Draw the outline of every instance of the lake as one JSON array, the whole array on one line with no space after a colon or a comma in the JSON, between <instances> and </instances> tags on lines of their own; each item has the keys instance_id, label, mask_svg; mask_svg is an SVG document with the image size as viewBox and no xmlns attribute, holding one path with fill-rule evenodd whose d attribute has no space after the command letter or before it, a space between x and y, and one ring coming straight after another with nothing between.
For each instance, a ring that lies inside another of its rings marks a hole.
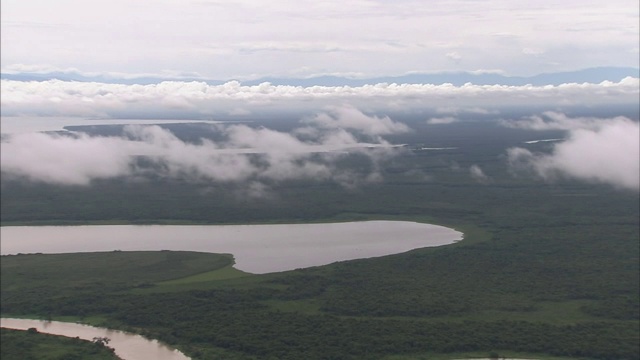
<instances>
[{"instance_id":1,"label":"lake","mask_svg":"<svg viewBox=\"0 0 640 360\"><path fill-rule=\"evenodd\" d=\"M0 226L0 253L4 255L23 253L63 253L76 252L156 250L181 250L233 254L236 261L235 268L252 273L267 273L328 264L339 261L380 256L404 252L418 248L450 244L462 239L462 233L442 226L404 221L367 221L340 223L256 225L97 225L75 226ZM172 360L190 359L183 354L156 341L125 332L65 322L2 318L0 326L24 330L34 327L43 332L90 340L98 336L111 338L109 345L115 349L117 355L127 360L145 359Z\"/></svg>"},{"instance_id":2,"label":"lake","mask_svg":"<svg viewBox=\"0 0 640 360\"><path fill-rule=\"evenodd\" d=\"M284 271L327 264L340 261L381 256L405 252L417 248L446 245L462 239L462 233L442 226L404 221L366 221L338 223L255 225L97 225L75 226L0 226L0 251L1 255L24 253L58 253L112 251L172 250L220 253L234 254L237 269L256 274Z\"/></svg>"},{"instance_id":3,"label":"lake","mask_svg":"<svg viewBox=\"0 0 640 360\"><path fill-rule=\"evenodd\" d=\"M218 121L196 120L175 120L153 119L88 119L73 117L52 117L30 116L0 116L1 134L13 134L37 132L50 132L65 131L65 127L72 126L90 126L113 125L157 125L180 124L188 124L197 123L214 124L223 123Z\"/></svg>"}]
</instances>

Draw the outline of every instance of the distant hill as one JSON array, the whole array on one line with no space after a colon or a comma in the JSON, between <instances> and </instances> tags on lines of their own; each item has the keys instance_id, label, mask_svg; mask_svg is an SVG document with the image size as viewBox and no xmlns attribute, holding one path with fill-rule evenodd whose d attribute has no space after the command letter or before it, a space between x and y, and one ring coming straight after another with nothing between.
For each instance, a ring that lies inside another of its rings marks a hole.
<instances>
[{"instance_id":1,"label":"distant hill","mask_svg":"<svg viewBox=\"0 0 640 360\"><path fill-rule=\"evenodd\" d=\"M449 83L456 86L460 86L469 83L480 85L510 85L514 86L530 84L539 86L544 85L557 85L565 83L599 83L605 81L617 82L626 77L640 77L640 69L625 67L598 67L568 72L546 73L528 77L509 76L493 73L450 72L415 74L357 79L344 77L330 76L321 76L309 78L290 78L268 77L252 80L242 81L242 85L255 85L268 82L274 85L308 86L361 86L369 84L387 83L408 84L442 84ZM92 82L127 84L152 84L164 81L203 81L211 85L219 85L231 80L217 80L197 78L164 78L156 77L120 78L105 76L86 76L75 73L53 72L44 74L31 73L9 74L0 74L1 79L24 81L44 81L54 79L69 81Z\"/></svg>"},{"instance_id":2,"label":"distant hill","mask_svg":"<svg viewBox=\"0 0 640 360\"><path fill-rule=\"evenodd\" d=\"M113 77L104 75L92 76L86 76L78 73L68 72L52 72L48 73L21 73L13 74L1 73L0 78L3 79L21 81L44 81L56 79L64 81L95 82L113 84L122 84L129 85L138 84L142 85L155 84L165 81L183 81L187 82L196 81L204 81L211 85L220 85L227 81L210 80L199 78L195 78L145 77L125 78Z\"/></svg>"},{"instance_id":3,"label":"distant hill","mask_svg":"<svg viewBox=\"0 0 640 360\"><path fill-rule=\"evenodd\" d=\"M628 76L635 77L640 77L640 69L636 68L610 67L599 67L569 72L546 73L528 77L519 77L509 76L493 73L447 72L427 74L413 74L391 77L381 77L361 79L354 79L331 76L324 76L305 79L285 78L263 78L242 83L246 85L254 85L265 82L269 82L275 85L310 86L360 86L368 84L386 83L409 84L441 84L450 83L456 86L460 86L469 83L480 85L524 85L528 84L535 85L558 85L564 83L599 83L607 80L617 82Z\"/></svg>"}]
</instances>

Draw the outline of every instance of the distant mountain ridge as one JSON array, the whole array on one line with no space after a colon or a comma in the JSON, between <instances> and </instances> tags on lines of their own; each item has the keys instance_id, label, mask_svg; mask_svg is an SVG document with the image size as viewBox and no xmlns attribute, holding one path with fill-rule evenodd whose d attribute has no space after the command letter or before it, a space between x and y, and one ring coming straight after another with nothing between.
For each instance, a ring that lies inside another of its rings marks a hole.
<instances>
[{"instance_id":1,"label":"distant mountain ridge","mask_svg":"<svg viewBox=\"0 0 640 360\"><path fill-rule=\"evenodd\" d=\"M604 81L618 82L626 77L640 77L640 69L628 67L596 67L576 71L545 73L527 77L509 76L496 73L451 72L429 73L419 73L396 76L375 77L359 79L335 76L322 76L307 78L296 78L266 77L253 80L239 81L244 85L256 85L267 82L276 85L301 86L305 87L314 86L361 86L369 84L387 83L406 84L431 84L438 85L448 83L459 86L469 83L477 85L501 85L520 86L529 84L537 86L550 85L559 85L565 83L600 83ZM165 81L192 81L205 82L210 85L219 85L232 80L217 80L197 78L170 78L154 77L120 78L102 75L94 76L87 76L77 73L51 72L42 74L36 73L0 74L0 78L4 79L22 81L45 81L55 79L66 81L93 82L124 84L139 84L143 85L159 83Z\"/></svg>"}]
</instances>

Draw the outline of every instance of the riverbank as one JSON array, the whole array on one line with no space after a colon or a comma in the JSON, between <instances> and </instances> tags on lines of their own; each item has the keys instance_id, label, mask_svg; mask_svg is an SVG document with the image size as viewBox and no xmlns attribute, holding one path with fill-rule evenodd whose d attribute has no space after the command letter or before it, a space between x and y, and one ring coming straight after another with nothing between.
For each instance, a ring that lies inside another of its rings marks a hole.
<instances>
[{"instance_id":1,"label":"riverbank","mask_svg":"<svg viewBox=\"0 0 640 360\"><path fill-rule=\"evenodd\" d=\"M355 222L304 224L237 225L114 225L56 226L25 227L17 226L0 228L3 241L2 254L93 252L100 251L157 251L161 250L192 251L234 254L236 269L255 274L277 272L322 265L340 261L376 257L399 253L419 248L451 244L462 239L462 233L445 227L414 222L392 221L365 221Z\"/></svg>"},{"instance_id":2,"label":"riverbank","mask_svg":"<svg viewBox=\"0 0 640 360\"><path fill-rule=\"evenodd\" d=\"M71 338L78 338L89 341L93 341L97 338L104 338L108 339L108 346L114 349L116 355L124 360L147 360L151 357L155 360L191 360L186 355L155 340L148 339L140 335L117 330L96 327L83 324L68 322L22 319L10 318L0 318L0 327L5 328L22 330L35 329L41 333L51 334L65 336Z\"/></svg>"},{"instance_id":3,"label":"riverbank","mask_svg":"<svg viewBox=\"0 0 640 360\"><path fill-rule=\"evenodd\" d=\"M557 300L548 306L511 295L506 299L503 287L495 286L479 293L473 275L480 272L497 271L504 274L504 264L497 263L494 271L489 266L503 258L508 248L503 247L492 261L485 259L492 244L482 243L472 252L467 246L449 246L430 248L380 258L366 259L295 271L222 280L211 279L194 283L182 283L182 279L210 270L205 267L195 269L194 264L210 264L212 254L163 251L144 253L117 252L49 255L25 255L2 257L2 314L37 314L57 320L66 315L66 320L81 319L86 322L101 322L113 328L128 329L173 345L195 358L246 359L226 344L253 344L257 352L277 356L278 351L317 358L326 353L345 354L365 344L379 355L390 355L386 344L392 344L395 354L406 354L403 359L414 359L409 354L421 354L427 345L442 355L434 358L449 359L442 353L461 354L450 350L455 346L483 348L485 339L497 338L502 343L516 347L527 344L533 349L545 345L557 353L576 344L597 354L602 344L616 344L619 355L632 352L624 347L624 341L608 337L595 341L594 335L619 334L633 336L633 323L610 320L604 325L596 318L587 316L580 310L595 303L570 304L569 308ZM447 264L455 254L469 255L455 263L466 264L455 272ZM434 302L429 288L438 288L438 296L447 296L451 301ZM441 269L446 269L448 275L445 283L432 283ZM459 305L474 304L474 310L460 314ZM177 274L178 269L193 269L188 273ZM327 340L320 343L312 340L319 336ZM489 291L495 291L500 295L492 297ZM490 349L478 357L486 357ZM340 342L347 335L349 342Z\"/></svg>"},{"instance_id":4,"label":"riverbank","mask_svg":"<svg viewBox=\"0 0 640 360\"><path fill-rule=\"evenodd\" d=\"M97 344L90 340L83 340L79 338L55 335L39 332L33 329L29 330L20 330L0 328L0 358L9 360L14 359L18 360L31 359L51 360L60 359L89 360L125 360L115 354L112 348Z\"/></svg>"}]
</instances>

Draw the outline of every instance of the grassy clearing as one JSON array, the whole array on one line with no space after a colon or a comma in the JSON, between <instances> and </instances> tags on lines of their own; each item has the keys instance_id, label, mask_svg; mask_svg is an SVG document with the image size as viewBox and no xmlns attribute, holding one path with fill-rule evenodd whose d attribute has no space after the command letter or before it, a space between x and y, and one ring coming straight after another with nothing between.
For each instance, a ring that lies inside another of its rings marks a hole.
<instances>
[{"instance_id":1,"label":"grassy clearing","mask_svg":"<svg viewBox=\"0 0 640 360\"><path fill-rule=\"evenodd\" d=\"M232 280L254 276L254 275L237 269L231 265L218 269L180 278L158 282L149 287L132 289L131 293L139 294L150 293L157 293L178 292L194 290L202 290L211 289L217 283L227 280Z\"/></svg>"},{"instance_id":2,"label":"grassy clearing","mask_svg":"<svg viewBox=\"0 0 640 360\"><path fill-rule=\"evenodd\" d=\"M188 284L203 282L217 281L222 280L233 279L242 277L251 276L252 274L236 269L232 266L226 266L226 267L186 277L155 283L158 287L166 286Z\"/></svg>"},{"instance_id":3,"label":"grassy clearing","mask_svg":"<svg viewBox=\"0 0 640 360\"><path fill-rule=\"evenodd\" d=\"M39 297L48 298L62 298L76 296L81 294L90 295L123 292L135 289L148 288L159 282L187 278L201 274L205 277L212 278L215 271L224 269L221 276L231 277L239 274L231 268L233 261L232 255L191 252L171 252L167 251L149 252L130 252L114 251L108 252L59 254L30 254L3 256L1 261L2 301L24 296L31 299Z\"/></svg>"}]
</instances>

